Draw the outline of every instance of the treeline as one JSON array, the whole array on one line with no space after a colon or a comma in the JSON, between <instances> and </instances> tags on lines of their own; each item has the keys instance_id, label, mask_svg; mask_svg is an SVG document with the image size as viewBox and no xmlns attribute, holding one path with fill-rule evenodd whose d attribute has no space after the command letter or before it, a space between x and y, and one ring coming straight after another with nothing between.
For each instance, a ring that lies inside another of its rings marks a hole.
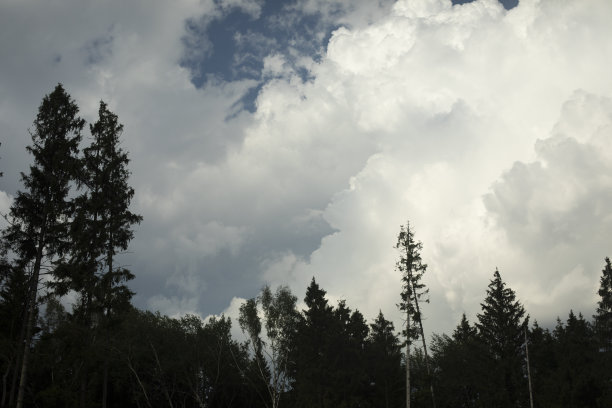
<instances>
[{"instance_id":1,"label":"treeline","mask_svg":"<svg viewBox=\"0 0 612 408\"><path fill-rule=\"evenodd\" d=\"M78 108L60 84L42 102L31 132L32 144L27 148L34 158L29 173L22 173L23 190L17 193L3 230L0 269L0 407L349 407L612 407L612 266L606 257L601 277L596 315L591 319L570 311L567 319L559 320L552 331L530 322L526 311L496 269L485 293L480 312L471 324L464 315L452 334L435 335L427 345L422 316L422 303L430 301L422 278L427 269L420 256L422 246L407 223L398 234L398 305L407 322L399 329L380 312L372 322L342 301L332 306L314 277L307 289L301 311L296 297L287 287L263 288L260 294L241 305L238 322L247 341L231 338L232 319L222 316L204 321L195 315L175 318L133 308L127 283L134 275L117 263L116 255L125 250L141 217L128 211L134 192L128 184L127 154L120 148L121 124L101 101L98 121L90 126L90 144L82 149L83 120L78 117ZM68 295L75 299L70 311L60 301Z\"/></svg>"}]
</instances>

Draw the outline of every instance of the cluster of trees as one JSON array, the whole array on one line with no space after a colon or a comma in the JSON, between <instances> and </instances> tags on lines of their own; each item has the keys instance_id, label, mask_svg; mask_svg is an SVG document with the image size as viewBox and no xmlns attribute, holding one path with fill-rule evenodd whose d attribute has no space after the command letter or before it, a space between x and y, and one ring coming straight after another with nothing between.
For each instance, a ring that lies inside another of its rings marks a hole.
<instances>
[{"instance_id":1,"label":"cluster of trees","mask_svg":"<svg viewBox=\"0 0 612 408\"><path fill-rule=\"evenodd\" d=\"M526 311L496 269L474 324L464 315L452 334L434 334L428 349L422 316L423 303L430 300L422 279L427 269L421 258L422 243L416 241L410 225L401 226L396 246L402 285L398 306L407 320L400 333L381 311L371 323L343 301L331 306L322 287L312 278L300 311L297 297L286 287L264 287L259 295L241 305L238 322L247 340L242 342L231 337L232 320L224 316L204 321L195 315L175 318L133 308L127 283L134 275L116 263L116 254L125 250L141 217L128 211L134 192L128 185L127 154L120 149L121 124L101 101L98 121L90 126L91 144L81 150L81 133L86 123L77 116L79 108L60 85L42 101L31 135L33 163L28 174L22 174L24 189L17 194L3 231L0 267L0 407L280 407L529 407L612 407L612 265L607 257L602 273L596 314L591 321L571 312L551 330L530 323ZM61 302L68 295L75 299L69 312Z\"/></svg>"},{"instance_id":2,"label":"cluster of trees","mask_svg":"<svg viewBox=\"0 0 612 408\"><path fill-rule=\"evenodd\" d=\"M133 235L132 225L140 222L141 217L128 211L134 191L128 184L127 154L120 147L120 138L123 128L116 115L109 111L105 103L100 103L98 120L90 126L91 143L81 151L81 141L85 121L78 116L79 108L59 83L52 93L44 97L30 133L32 142L26 149L34 157L28 173L20 174L24 189L17 193L6 219L8 225L2 232L0 268L2 348L2 406L23 407L37 368L31 360L40 356L31 353L42 341L41 335L47 334L37 324L41 301L45 304L47 314L57 321L47 321L47 332L64 331L61 307L57 299L70 293L77 298L70 315L72 342L64 352L78 357L77 371L81 389L80 397L84 406L90 374L94 370L92 355L107 341L107 334L119 315L130 308L132 293L125 283L134 277L129 271L113 262L118 252L126 249ZM102 399L105 403L109 378L108 362L102 357L103 377Z\"/></svg>"}]
</instances>

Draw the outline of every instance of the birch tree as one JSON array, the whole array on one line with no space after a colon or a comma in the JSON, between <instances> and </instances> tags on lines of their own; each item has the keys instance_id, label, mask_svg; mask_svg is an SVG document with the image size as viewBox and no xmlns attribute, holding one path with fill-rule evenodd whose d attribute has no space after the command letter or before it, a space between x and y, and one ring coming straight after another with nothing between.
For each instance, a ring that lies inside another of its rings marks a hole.
<instances>
[{"instance_id":1,"label":"birch tree","mask_svg":"<svg viewBox=\"0 0 612 408\"><path fill-rule=\"evenodd\" d=\"M266 384L272 408L278 408L282 394L289 388L289 356L291 351L292 337L299 317L296 307L297 299L286 286L279 286L274 294L269 287L265 286L259 296L244 303L240 308L239 323L243 332L248 335L250 343L259 374ZM257 306L261 306L267 342L261 336L261 320Z\"/></svg>"}]
</instances>

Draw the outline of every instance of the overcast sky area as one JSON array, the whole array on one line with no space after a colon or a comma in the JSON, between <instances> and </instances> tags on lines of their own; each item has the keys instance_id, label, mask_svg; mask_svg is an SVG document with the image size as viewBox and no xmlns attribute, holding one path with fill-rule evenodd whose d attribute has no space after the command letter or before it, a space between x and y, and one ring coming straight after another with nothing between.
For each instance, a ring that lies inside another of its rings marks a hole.
<instances>
[{"instance_id":1,"label":"overcast sky area","mask_svg":"<svg viewBox=\"0 0 612 408\"><path fill-rule=\"evenodd\" d=\"M127 254L119 259L134 272L135 306L175 316L187 313L236 315L240 302L257 294L262 285L288 284L301 301L313 275L327 292L332 304L341 298L371 321L380 310L399 327L400 274L394 268L398 255L394 248L400 225L409 220L422 247L431 304L424 306L426 332L450 333L464 312L474 322L496 267L532 317L547 327L573 310L592 317L605 256L612 256L612 3L608 0L533 0L509 1L485 0L453 5L450 0L107 0L0 0L0 172L0 211L6 213L32 158L24 150L31 141L28 132L42 99L59 81L76 101L88 123L96 122L99 100L104 100L124 125L123 148L130 153L131 184L136 192L131 209L144 217Z\"/></svg>"}]
</instances>

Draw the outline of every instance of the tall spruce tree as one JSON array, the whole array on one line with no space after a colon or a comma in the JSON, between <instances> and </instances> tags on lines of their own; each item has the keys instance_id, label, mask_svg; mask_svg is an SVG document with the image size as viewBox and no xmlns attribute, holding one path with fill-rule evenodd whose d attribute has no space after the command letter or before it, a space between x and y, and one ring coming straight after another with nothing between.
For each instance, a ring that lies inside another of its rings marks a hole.
<instances>
[{"instance_id":1,"label":"tall spruce tree","mask_svg":"<svg viewBox=\"0 0 612 408\"><path fill-rule=\"evenodd\" d=\"M85 190L75 201L75 215L71 227L72 244L70 261L55 269L56 281L55 286L61 294L69 290L73 290L80 294L80 302L77 308L87 322L96 313L98 318L107 317L116 309L127 305L132 295L125 283L134 277L127 269L116 266L115 259L119 251L125 251L134 235L133 225L140 223L142 217L128 210L135 190L127 184L130 173L127 167L129 160L127 154L120 148L120 139L123 129L116 115L108 110L105 102L100 102L98 122L90 126L92 144L83 150L79 178L79 186Z\"/></svg>"},{"instance_id":2,"label":"tall spruce tree","mask_svg":"<svg viewBox=\"0 0 612 408\"><path fill-rule=\"evenodd\" d=\"M116 265L115 258L118 252L126 250L134 234L132 226L143 220L141 216L133 213L128 209L135 190L127 184L130 173L127 167L129 160L126 152L121 149L120 143L123 127L118 121L118 116L109 111L106 104L100 101L98 121L89 127L93 142L83 150L79 178L79 186L84 188L84 192L75 199L75 214L71 229L72 244L70 261L55 269L56 282L54 284L61 295L71 289L80 295L79 303L75 308L74 312L79 324L85 328L90 338L95 338L95 328L105 327L118 311L127 309L132 293L125 283L134 277L129 270ZM107 373L105 371L101 406L106 407L106 381ZM83 395L81 405L86 405Z\"/></svg>"},{"instance_id":3,"label":"tall spruce tree","mask_svg":"<svg viewBox=\"0 0 612 408\"><path fill-rule=\"evenodd\" d=\"M4 241L14 255L18 266L29 270L30 293L28 301L25 336L17 403L18 408L23 406L30 350L34 326L40 274L45 262L52 262L65 253L70 241L68 231L69 220L71 216L71 205L68 195L78 164L77 154L82 131L85 121L77 116L79 108L66 92L60 83L53 92L43 98L31 131L32 144L26 148L32 154L34 162L30 167L29 175L22 173L21 178L25 190L18 192L12 205L9 216L10 225L3 232Z\"/></svg>"},{"instance_id":4,"label":"tall spruce tree","mask_svg":"<svg viewBox=\"0 0 612 408\"><path fill-rule=\"evenodd\" d=\"M498 270L496 269L493 280L489 283L485 300L481 305L482 313L477 315L478 321L476 325L488 356L490 377L487 403L492 406L513 407L525 405L523 400L526 395L527 386L523 374L524 348L524 331L528 323L523 306L516 299L515 292L506 286L502 279Z\"/></svg>"},{"instance_id":5,"label":"tall spruce tree","mask_svg":"<svg viewBox=\"0 0 612 408\"><path fill-rule=\"evenodd\" d=\"M117 309L127 306L132 294L124 283L134 277L127 269L116 265L115 258L119 251L125 251L134 235L133 225L141 222L142 217L129 211L129 207L135 191L128 183L130 172L127 167L129 163L128 155L120 146L120 138L124 128L118 121L117 115L109 111L105 102L100 102L98 121L89 127L93 138L92 144L84 150L84 171L82 182L87 188L87 192L78 199L77 204L78 221L74 225L73 233L83 247L78 249L89 258L86 262L95 261L99 278L94 289L94 300L103 317L108 317Z\"/></svg>"},{"instance_id":6,"label":"tall spruce tree","mask_svg":"<svg viewBox=\"0 0 612 408\"><path fill-rule=\"evenodd\" d=\"M406 339L406 406L410 408L410 348L412 341L418 339L419 334L422 340L426 370L430 381L430 389L433 407L435 408L435 398L427 350L422 321L422 316L420 306L420 302L430 302L427 296L429 291L421 280L428 266L422 262L420 253L422 249L422 242L414 240L414 234L408 221L406 226L401 226L396 246L401 258L396 262L396 267L402 274L402 288L400 310L406 313L406 328L404 332Z\"/></svg>"}]
</instances>

